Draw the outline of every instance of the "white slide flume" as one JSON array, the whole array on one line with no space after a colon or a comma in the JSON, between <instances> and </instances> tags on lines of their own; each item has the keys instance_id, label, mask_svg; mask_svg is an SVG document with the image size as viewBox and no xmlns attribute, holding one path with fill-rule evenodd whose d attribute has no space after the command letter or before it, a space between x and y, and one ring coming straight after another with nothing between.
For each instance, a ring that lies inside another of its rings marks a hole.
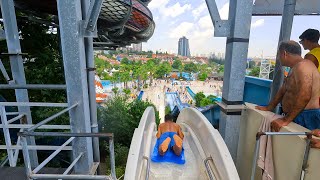
<instances>
[{"instance_id":1,"label":"white slide flume","mask_svg":"<svg viewBox=\"0 0 320 180\"><path fill-rule=\"evenodd\" d=\"M185 154L186 163L184 165L180 165L171 163L155 163L151 161L151 156L156 140L155 135L157 131L155 120L155 115L153 107L148 107L145 111L142 117L138 128L135 129L130 148L125 173L125 180L144 180L148 179L153 180L200 180L204 179L225 180L239 180L239 177L230 154L225 143L217 130L212 127L212 126L203 114L194 108L186 108L182 110L178 118L177 122L181 127L185 135L183 143Z\"/></svg>"}]
</instances>

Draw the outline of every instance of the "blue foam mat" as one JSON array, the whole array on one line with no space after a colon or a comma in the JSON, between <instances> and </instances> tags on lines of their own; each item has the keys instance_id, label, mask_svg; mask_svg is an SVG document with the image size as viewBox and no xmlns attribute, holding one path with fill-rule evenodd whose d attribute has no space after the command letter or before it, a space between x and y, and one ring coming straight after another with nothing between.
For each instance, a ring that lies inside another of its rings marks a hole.
<instances>
[{"instance_id":1,"label":"blue foam mat","mask_svg":"<svg viewBox=\"0 0 320 180\"><path fill-rule=\"evenodd\" d=\"M159 147L160 143L160 141L158 138L157 141L155 145L151 156L151 160L154 162L160 163L161 162L169 162L179 164L185 164L184 147L183 149L180 156L175 155L172 149L170 147L167 151L164 156L161 156L158 152Z\"/></svg>"}]
</instances>

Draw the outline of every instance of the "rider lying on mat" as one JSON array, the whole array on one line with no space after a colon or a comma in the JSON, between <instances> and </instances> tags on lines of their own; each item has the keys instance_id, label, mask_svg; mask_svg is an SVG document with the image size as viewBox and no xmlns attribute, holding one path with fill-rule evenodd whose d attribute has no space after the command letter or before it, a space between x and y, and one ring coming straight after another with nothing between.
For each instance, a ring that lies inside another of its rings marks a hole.
<instances>
[{"instance_id":1,"label":"rider lying on mat","mask_svg":"<svg viewBox=\"0 0 320 180\"><path fill-rule=\"evenodd\" d=\"M171 115L167 114L166 116L165 114L165 122L160 124L158 128L158 131L156 135L160 143L159 148L159 154L163 156L166 152L167 152L168 148L172 148L172 149L177 156L181 156L180 155L182 151L182 146L184 135L179 125L173 122L173 118Z\"/></svg>"}]
</instances>

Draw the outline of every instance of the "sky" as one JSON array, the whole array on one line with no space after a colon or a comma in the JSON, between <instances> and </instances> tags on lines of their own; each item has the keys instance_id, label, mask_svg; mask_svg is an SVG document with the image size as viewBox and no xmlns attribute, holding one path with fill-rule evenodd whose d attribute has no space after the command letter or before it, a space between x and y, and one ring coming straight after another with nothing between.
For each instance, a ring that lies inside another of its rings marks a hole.
<instances>
[{"instance_id":1,"label":"sky","mask_svg":"<svg viewBox=\"0 0 320 180\"><path fill-rule=\"evenodd\" d=\"M206 5L205 0L152 0L148 6L152 13L156 26L154 34L147 43L143 43L143 50L161 51L171 53L177 53L178 45L178 41L180 37L185 36L189 39L189 43L191 55L195 55L208 54L213 52L218 53L225 53L225 48L226 38L220 37L214 37L214 28ZM276 50L278 42L281 22L281 16L275 16L271 17L263 16L252 16L248 57L262 57L267 58L276 56ZM291 40L299 41L299 36L305 29L312 28L320 30L320 16L295 16L294 18L291 36ZM229 0L216 0L217 5L222 19L228 19L229 4ZM305 54L307 50L302 53Z\"/></svg>"}]
</instances>

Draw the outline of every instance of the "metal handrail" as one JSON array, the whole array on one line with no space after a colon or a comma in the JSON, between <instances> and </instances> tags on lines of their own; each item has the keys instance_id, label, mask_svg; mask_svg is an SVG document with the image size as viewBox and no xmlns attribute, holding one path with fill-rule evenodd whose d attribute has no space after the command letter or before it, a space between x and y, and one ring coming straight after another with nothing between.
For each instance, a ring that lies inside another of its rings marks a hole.
<instances>
[{"instance_id":1,"label":"metal handrail","mask_svg":"<svg viewBox=\"0 0 320 180\"><path fill-rule=\"evenodd\" d=\"M147 165L146 176L145 180L148 180L149 179L150 165L149 157L145 156L142 156L144 157L142 158L147 160Z\"/></svg>"},{"instance_id":2,"label":"metal handrail","mask_svg":"<svg viewBox=\"0 0 320 180\"><path fill-rule=\"evenodd\" d=\"M212 172L211 168L208 164L208 162L210 159L213 163L213 158L211 156L207 157L204 161L204 162L206 169L207 173L208 171L209 178L210 180L214 180L214 177L211 172Z\"/></svg>"},{"instance_id":3,"label":"metal handrail","mask_svg":"<svg viewBox=\"0 0 320 180\"><path fill-rule=\"evenodd\" d=\"M260 137L266 135L266 136L283 135L303 135L307 136L307 141L305 150L303 163L301 171L301 175L300 179L304 179L304 176L307 162L309 154L310 146L310 141L312 137L312 134L309 132L258 132L256 135L256 140L254 156L252 168L251 175L251 180L254 180L255 176L256 166L258 158L259 151Z\"/></svg>"},{"instance_id":4,"label":"metal handrail","mask_svg":"<svg viewBox=\"0 0 320 180\"><path fill-rule=\"evenodd\" d=\"M59 152L61 151L61 148L56 150L56 151L45 160L46 163L41 163L36 169L32 171L30 161L27 142L26 139L27 136L38 136L61 137L72 137L67 141L71 141L76 137L104 137L109 139L110 146L110 150L111 170L111 177L108 177L108 179L116 179L115 167L114 160L114 154L113 133L77 133L55 132L38 132L28 131L24 131L22 132L18 132L18 136L21 136L22 140L23 151L23 155L27 171L27 176L31 178L50 179L54 178L61 179L106 179L106 176L92 175L67 175L61 174L63 175L57 174L36 174L36 172L42 168L47 162L48 161ZM70 142L66 142L65 144L60 147L67 145ZM77 159L73 160L76 164Z\"/></svg>"}]
</instances>

